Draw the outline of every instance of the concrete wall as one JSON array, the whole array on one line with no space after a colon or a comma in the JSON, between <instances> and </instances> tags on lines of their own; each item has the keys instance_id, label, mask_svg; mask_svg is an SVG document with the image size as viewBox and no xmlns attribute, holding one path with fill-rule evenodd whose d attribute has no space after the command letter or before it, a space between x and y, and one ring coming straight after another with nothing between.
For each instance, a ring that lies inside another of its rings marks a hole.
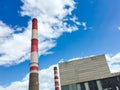
<instances>
[{"instance_id":1,"label":"concrete wall","mask_svg":"<svg viewBox=\"0 0 120 90\"><path fill-rule=\"evenodd\" d=\"M63 85L67 85L79 82L83 82L93 80L99 79L107 77L110 77L111 76L109 68L106 61L105 55L98 55L100 56L96 56L82 59L78 60L71 61L67 62L61 63L59 65L60 78L61 86Z\"/></svg>"}]
</instances>

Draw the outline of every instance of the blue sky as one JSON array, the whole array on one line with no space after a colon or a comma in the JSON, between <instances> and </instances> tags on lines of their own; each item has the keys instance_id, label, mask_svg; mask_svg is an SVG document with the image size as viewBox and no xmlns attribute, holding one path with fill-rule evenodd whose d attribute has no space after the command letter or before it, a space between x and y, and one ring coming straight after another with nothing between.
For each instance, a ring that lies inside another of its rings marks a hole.
<instances>
[{"instance_id":1,"label":"blue sky","mask_svg":"<svg viewBox=\"0 0 120 90\"><path fill-rule=\"evenodd\" d=\"M113 0L53 0L36 0L36 2L31 0L15 0L13 3L9 0L0 0L0 33L1 31L0 38L0 78L0 90L11 90L19 88L23 90L26 90L28 82L29 65L30 53L31 25L31 19L34 17L38 18L39 24L39 59L40 77L45 79L40 81L42 83L40 88L43 90L53 90L54 86L53 82L53 74L52 67L61 61L67 61L71 59L76 58L86 57L94 55L106 54L107 60L110 68L112 72L120 71L120 47L119 49L120 44L119 40L120 36L120 13L119 8L120 10L119 0L111 1ZM51 81L46 83L47 79ZM13 86L16 85L16 88ZM47 75L45 74L50 73Z\"/></svg>"}]
</instances>

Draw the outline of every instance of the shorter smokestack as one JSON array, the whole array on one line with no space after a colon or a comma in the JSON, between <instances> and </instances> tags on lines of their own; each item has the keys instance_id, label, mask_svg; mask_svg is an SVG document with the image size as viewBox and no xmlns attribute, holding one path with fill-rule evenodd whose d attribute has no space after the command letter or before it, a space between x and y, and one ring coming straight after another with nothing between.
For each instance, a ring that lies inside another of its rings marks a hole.
<instances>
[{"instance_id":1,"label":"shorter smokestack","mask_svg":"<svg viewBox=\"0 0 120 90\"><path fill-rule=\"evenodd\" d=\"M59 81L58 76L57 67L54 67L54 78L55 86L55 90L60 90L59 87Z\"/></svg>"}]
</instances>

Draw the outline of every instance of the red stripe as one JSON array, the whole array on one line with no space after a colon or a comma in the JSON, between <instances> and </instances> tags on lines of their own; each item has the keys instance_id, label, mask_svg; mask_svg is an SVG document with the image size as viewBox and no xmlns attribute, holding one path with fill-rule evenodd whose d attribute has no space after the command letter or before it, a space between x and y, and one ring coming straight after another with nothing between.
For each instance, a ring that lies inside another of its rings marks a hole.
<instances>
[{"instance_id":1,"label":"red stripe","mask_svg":"<svg viewBox=\"0 0 120 90\"><path fill-rule=\"evenodd\" d=\"M55 76L54 79L58 79L58 76Z\"/></svg>"},{"instance_id":2,"label":"red stripe","mask_svg":"<svg viewBox=\"0 0 120 90\"><path fill-rule=\"evenodd\" d=\"M39 71L38 70L38 66L31 66L30 69L30 71L35 70Z\"/></svg>"},{"instance_id":3,"label":"red stripe","mask_svg":"<svg viewBox=\"0 0 120 90\"><path fill-rule=\"evenodd\" d=\"M59 87L56 87L55 90L59 90Z\"/></svg>"},{"instance_id":4,"label":"red stripe","mask_svg":"<svg viewBox=\"0 0 120 90\"><path fill-rule=\"evenodd\" d=\"M32 29L36 29L37 30L38 29L37 24L37 19L35 17L32 21Z\"/></svg>"},{"instance_id":5,"label":"red stripe","mask_svg":"<svg viewBox=\"0 0 120 90\"><path fill-rule=\"evenodd\" d=\"M55 82L55 86L58 86L60 84L57 82Z\"/></svg>"},{"instance_id":6,"label":"red stripe","mask_svg":"<svg viewBox=\"0 0 120 90\"><path fill-rule=\"evenodd\" d=\"M55 80L58 80L57 71L57 67L54 67L54 74L55 86L55 90L59 90L59 86L58 88L59 85L59 82Z\"/></svg>"},{"instance_id":7,"label":"red stripe","mask_svg":"<svg viewBox=\"0 0 120 90\"><path fill-rule=\"evenodd\" d=\"M38 52L38 40L36 39L32 39L31 46L31 52L36 51Z\"/></svg>"},{"instance_id":8,"label":"red stripe","mask_svg":"<svg viewBox=\"0 0 120 90\"><path fill-rule=\"evenodd\" d=\"M38 29L37 25L37 21L38 22L36 18L35 17L32 21L32 29L36 29L37 30Z\"/></svg>"}]
</instances>

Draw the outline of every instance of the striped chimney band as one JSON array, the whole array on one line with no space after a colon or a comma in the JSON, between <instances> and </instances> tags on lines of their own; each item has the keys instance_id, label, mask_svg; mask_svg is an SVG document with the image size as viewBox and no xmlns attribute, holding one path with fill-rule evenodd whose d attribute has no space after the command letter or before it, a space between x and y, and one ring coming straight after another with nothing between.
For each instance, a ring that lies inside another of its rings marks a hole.
<instances>
[{"instance_id":1,"label":"striped chimney band","mask_svg":"<svg viewBox=\"0 0 120 90\"><path fill-rule=\"evenodd\" d=\"M54 67L54 78L55 86L55 90L60 90L59 87L59 82L58 78L59 80L58 76L57 67Z\"/></svg>"},{"instance_id":2,"label":"striped chimney band","mask_svg":"<svg viewBox=\"0 0 120 90\"><path fill-rule=\"evenodd\" d=\"M32 23L32 34L31 47L31 56L30 69L30 73L38 73L38 28L37 24L38 22L36 18L33 18Z\"/></svg>"}]
</instances>

